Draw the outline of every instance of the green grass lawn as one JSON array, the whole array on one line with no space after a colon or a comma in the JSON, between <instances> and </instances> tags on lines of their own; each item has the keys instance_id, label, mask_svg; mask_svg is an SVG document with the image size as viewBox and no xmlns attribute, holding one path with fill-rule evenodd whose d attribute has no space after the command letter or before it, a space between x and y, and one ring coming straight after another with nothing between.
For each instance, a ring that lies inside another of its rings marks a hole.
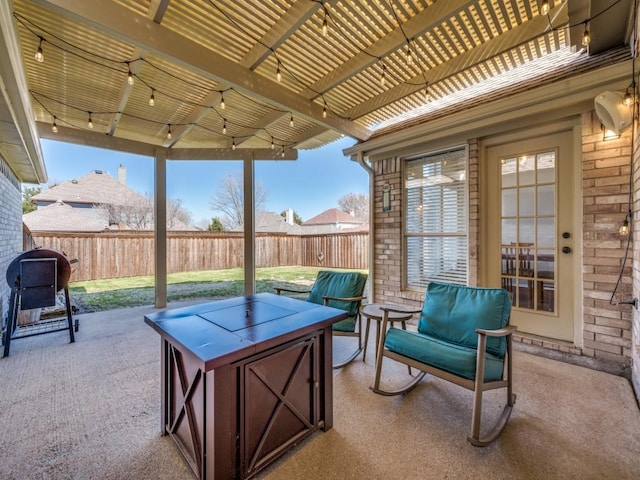
<instances>
[{"instance_id":1,"label":"green grass lawn","mask_svg":"<svg viewBox=\"0 0 640 480\"><path fill-rule=\"evenodd\" d=\"M154 304L154 276L142 276L69 283L71 302L78 307L80 312L93 312L121 308ZM168 275L167 284L168 302L192 299L216 299L242 295L244 291L243 269L234 269L173 273ZM313 267L267 267L256 269L256 292L274 292L275 286L305 290L312 285L318 273L323 268ZM305 298L304 294L299 298Z\"/></svg>"}]
</instances>

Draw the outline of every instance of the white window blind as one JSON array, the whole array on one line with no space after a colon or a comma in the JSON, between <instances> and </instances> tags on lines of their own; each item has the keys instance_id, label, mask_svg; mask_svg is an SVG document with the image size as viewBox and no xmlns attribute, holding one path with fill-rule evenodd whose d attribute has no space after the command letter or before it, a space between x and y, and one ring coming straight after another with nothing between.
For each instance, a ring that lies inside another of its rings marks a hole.
<instances>
[{"instance_id":1,"label":"white window blind","mask_svg":"<svg viewBox=\"0 0 640 480\"><path fill-rule=\"evenodd\" d=\"M467 217L467 152L465 146L449 150L407 159L405 163L404 189L405 197L405 287L411 289L425 289L429 281L463 284L467 283L468 258Z\"/></svg>"}]
</instances>

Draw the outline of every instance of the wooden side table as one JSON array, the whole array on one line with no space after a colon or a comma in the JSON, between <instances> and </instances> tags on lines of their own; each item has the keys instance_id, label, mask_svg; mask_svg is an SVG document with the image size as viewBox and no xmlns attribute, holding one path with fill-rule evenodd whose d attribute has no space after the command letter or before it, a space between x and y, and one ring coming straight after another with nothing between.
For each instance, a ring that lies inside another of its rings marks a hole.
<instances>
[{"instance_id":1,"label":"wooden side table","mask_svg":"<svg viewBox=\"0 0 640 480\"><path fill-rule=\"evenodd\" d=\"M361 315L367 319L365 333L363 355L363 361L367 360L366 359L367 346L369 334L370 321L372 320L376 321L376 342L375 346L377 358L378 345L380 338L380 325L384 315L382 307L390 307L401 310L405 308L403 305L379 304L369 304L367 305L363 305L360 310ZM393 322L401 322L402 328L406 330L406 321L411 320L414 314L407 312L408 313L389 312L388 320L393 324Z\"/></svg>"}]
</instances>

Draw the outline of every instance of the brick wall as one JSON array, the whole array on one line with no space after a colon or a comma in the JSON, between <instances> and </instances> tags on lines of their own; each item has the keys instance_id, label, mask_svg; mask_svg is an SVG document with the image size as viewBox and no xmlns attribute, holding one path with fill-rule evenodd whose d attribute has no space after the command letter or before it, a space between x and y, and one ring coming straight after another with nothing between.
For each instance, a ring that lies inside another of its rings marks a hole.
<instances>
[{"instance_id":1,"label":"brick wall","mask_svg":"<svg viewBox=\"0 0 640 480\"><path fill-rule=\"evenodd\" d=\"M633 244L630 244L629 257L622 272L617 293L612 302L611 298L621 270L628 238L620 235L618 230L628 210L629 190L631 129L627 129L619 139L604 141L600 123L593 111L582 115L583 256L583 285L584 297L583 342L582 355L630 366L631 325L632 307L617 303L632 299L632 271L631 260Z\"/></svg>"},{"instance_id":2,"label":"brick wall","mask_svg":"<svg viewBox=\"0 0 640 480\"><path fill-rule=\"evenodd\" d=\"M0 155L0 276L0 318L4 324L8 311L8 304L10 289L5 279L5 274L9 264L22 250L22 215L20 183Z\"/></svg>"}]
</instances>

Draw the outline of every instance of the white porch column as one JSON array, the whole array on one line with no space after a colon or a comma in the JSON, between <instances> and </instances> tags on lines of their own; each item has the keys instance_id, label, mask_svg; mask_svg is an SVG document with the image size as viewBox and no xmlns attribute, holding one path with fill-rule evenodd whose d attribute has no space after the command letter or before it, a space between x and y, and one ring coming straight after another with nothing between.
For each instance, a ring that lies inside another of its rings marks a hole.
<instances>
[{"instance_id":1,"label":"white porch column","mask_svg":"<svg viewBox=\"0 0 640 480\"><path fill-rule=\"evenodd\" d=\"M155 267L155 308L163 308L167 306L167 231L166 227L167 223L166 214L166 159L167 157L165 149L156 149L155 154L154 225Z\"/></svg>"},{"instance_id":2,"label":"white porch column","mask_svg":"<svg viewBox=\"0 0 640 480\"><path fill-rule=\"evenodd\" d=\"M254 171L254 160L253 155L243 158L244 166L244 180L243 184L244 196L244 269L245 295L250 295L255 293L255 220L254 197L255 184Z\"/></svg>"}]
</instances>

